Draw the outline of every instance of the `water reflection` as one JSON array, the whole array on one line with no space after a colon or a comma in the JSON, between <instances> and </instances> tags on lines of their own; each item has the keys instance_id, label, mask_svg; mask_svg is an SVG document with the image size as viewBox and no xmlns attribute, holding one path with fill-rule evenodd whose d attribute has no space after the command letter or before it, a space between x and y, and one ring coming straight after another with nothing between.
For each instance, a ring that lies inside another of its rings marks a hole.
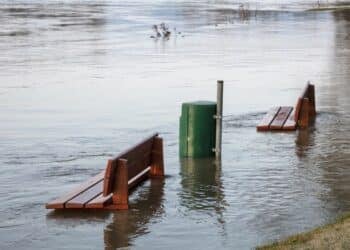
<instances>
[{"instance_id":1,"label":"water reflection","mask_svg":"<svg viewBox=\"0 0 350 250\"><path fill-rule=\"evenodd\" d=\"M94 222L100 221L104 221L110 217L110 213L109 211L101 210L76 210L72 209L72 210L67 209L65 210L56 210L49 212L46 216L48 224L49 223L57 223L62 224L68 226L73 226L78 224L81 225L85 223L90 224Z\"/></svg>"},{"instance_id":2,"label":"water reflection","mask_svg":"<svg viewBox=\"0 0 350 250\"><path fill-rule=\"evenodd\" d=\"M125 211L117 211L113 213L107 210L57 210L49 212L46 217L47 218L46 222L48 225L52 224L52 227L57 227L61 225L71 228L86 225L95 226L94 230L96 234L99 234L99 226L102 222L112 220L103 230L104 249L109 250L116 249L122 247L127 247L132 245L134 239L149 232L149 226L164 214L163 203L164 197L164 185L165 183L163 179L151 179L140 188L134 190L130 197L130 209ZM94 246L98 245L98 242L94 242Z\"/></svg>"},{"instance_id":3,"label":"water reflection","mask_svg":"<svg viewBox=\"0 0 350 250\"><path fill-rule=\"evenodd\" d=\"M332 100L337 100L338 102L336 106L343 105L349 105L348 102L344 102L340 103L344 97L348 97L350 93L350 89L348 87L350 79L350 58L348 52L350 48L350 10L344 10L342 11L335 11L333 14L335 21L335 29L336 31L334 35L334 56L333 54L334 61L332 64L332 69L334 73L331 80L333 84L329 90L333 92L335 91L338 93L333 97L339 97ZM339 84L340 86L341 89L339 89ZM336 85L333 83L338 83Z\"/></svg>"},{"instance_id":4,"label":"water reflection","mask_svg":"<svg viewBox=\"0 0 350 250\"><path fill-rule=\"evenodd\" d=\"M148 227L150 223L161 216L164 212L163 205L164 180L160 179L151 179L149 188L142 188L135 198L135 201L130 204L131 208L127 211L119 211L113 214L112 222L105 227L104 232L104 241L106 250L110 250L122 247L126 247L132 245L132 240L137 237L149 233Z\"/></svg>"},{"instance_id":5,"label":"water reflection","mask_svg":"<svg viewBox=\"0 0 350 250\"><path fill-rule=\"evenodd\" d=\"M212 158L200 159L185 158L180 160L181 166L181 180L182 190L180 194L180 204L189 210L200 211L216 215L216 218L219 223L223 225L224 223L223 213L226 207L222 181L221 180L221 162Z\"/></svg>"},{"instance_id":6,"label":"water reflection","mask_svg":"<svg viewBox=\"0 0 350 250\"><path fill-rule=\"evenodd\" d=\"M307 155L308 150L315 144L315 124L316 118L312 117L310 121L309 126L307 129L300 129L296 132L297 136L295 141L296 147L296 151L295 149L296 154L299 158L306 157Z\"/></svg>"},{"instance_id":7,"label":"water reflection","mask_svg":"<svg viewBox=\"0 0 350 250\"><path fill-rule=\"evenodd\" d=\"M318 166L323 170L321 183L328 188L328 195L321 197L329 207L329 211L334 214L350 211L350 193L349 184L350 174L349 170L350 162L350 153L349 149L350 133L350 117L348 111L350 107L349 97L350 95L350 58L349 54L350 46L350 10L343 10L341 11L335 11L333 14L335 20L334 47L332 62L330 67L333 73L330 78L328 83L325 87L320 100L329 113L325 114L322 118L323 123L319 130L317 141L317 155L321 159Z\"/></svg>"}]
</instances>

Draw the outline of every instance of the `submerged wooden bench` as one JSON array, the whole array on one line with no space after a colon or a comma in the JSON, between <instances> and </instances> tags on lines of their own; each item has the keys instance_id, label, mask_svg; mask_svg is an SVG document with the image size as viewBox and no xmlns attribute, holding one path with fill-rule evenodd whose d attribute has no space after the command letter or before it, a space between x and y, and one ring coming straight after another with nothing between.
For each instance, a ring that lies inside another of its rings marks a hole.
<instances>
[{"instance_id":1,"label":"submerged wooden bench","mask_svg":"<svg viewBox=\"0 0 350 250\"><path fill-rule=\"evenodd\" d=\"M308 127L310 119L316 115L315 98L315 87L308 82L301 95L298 99L295 108L287 106L280 106L271 108L263 118L257 127L257 131L292 131L298 128L304 128Z\"/></svg>"},{"instance_id":2,"label":"submerged wooden bench","mask_svg":"<svg viewBox=\"0 0 350 250\"><path fill-rule=\"evenodd\" d=\"M144 140L132 148L122 153L113 159L107 161L107 165L105 170L90 179L69 193L46 204L46 209L128 209L128 195L130 190L149 177L164 177L163 140L156 134L155 134Z\"/></svg>"}]
</instances>

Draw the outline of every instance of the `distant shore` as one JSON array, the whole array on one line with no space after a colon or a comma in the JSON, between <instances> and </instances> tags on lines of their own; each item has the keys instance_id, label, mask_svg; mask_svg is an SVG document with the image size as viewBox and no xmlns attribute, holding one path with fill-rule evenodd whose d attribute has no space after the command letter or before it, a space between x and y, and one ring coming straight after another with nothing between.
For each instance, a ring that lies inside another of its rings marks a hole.
<instances>
[{"instance_id":1,"label":"distant shore","mask_svg":"<svg viewBox=\"0 0 350 250\"><path fill-rule=\"evenodd\" d=\"M349 10L350 8L350 4L337 5L333 5L329 4L331 5L323 5L313 8L307 10L310 11L336 11Z\"/></svg>"},{"instance_id":2,"label":"distant shore","mask_svg":"<svg viewBox=\"0 0 350 250\"><path fill-rule=\"evenodd\" d=\"M307 232L298 234L287 238L281 241L272 243L272 244L257 247L256 250L276 250L299 249L350 249L350 212L338 218L335 222L314 229L314 230Z\"/></svg>"}]
</instances>

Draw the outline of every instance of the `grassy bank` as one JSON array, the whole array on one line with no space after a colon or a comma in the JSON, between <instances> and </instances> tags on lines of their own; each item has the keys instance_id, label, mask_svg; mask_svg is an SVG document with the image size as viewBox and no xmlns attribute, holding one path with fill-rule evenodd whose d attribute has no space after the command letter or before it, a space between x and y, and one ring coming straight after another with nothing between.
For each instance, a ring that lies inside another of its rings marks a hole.
<instances>
[{"instance_id":1,"label":"grassy bank","mask_svg":"<svg viewBox=\"0 0 350 250\"><path fill-rule=\"evenodd\" d=\"M309 232L303 233L296 235L290 237L282 241L273 243L269 245L258 247L255 249L260 250L276 250L299 249L350 249L350 214L346 214L337 220L333 223L317 228Z\"/></svg>"}]
</instances>

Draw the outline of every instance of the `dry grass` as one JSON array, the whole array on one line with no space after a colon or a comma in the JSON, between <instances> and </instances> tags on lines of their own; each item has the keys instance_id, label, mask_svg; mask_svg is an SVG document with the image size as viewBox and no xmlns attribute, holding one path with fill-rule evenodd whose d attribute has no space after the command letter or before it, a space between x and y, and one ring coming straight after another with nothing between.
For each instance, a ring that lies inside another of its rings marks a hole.
<instances>
[{"instance_id":1,"label":"dry grass","mask_svg":"<svg viewBox=\"0 0 350 250\"><path fill-rule=\"evenodd\" d=\"M350 213L338 219L335 223L334 223L321 227L315 229L309 232L299 234L288 238L282 241L273 243L274 244L258 247L255 249L259 250L273 250L310 249L320 250L325 249L350 249Z\"/></svg>"}]
</instances>

